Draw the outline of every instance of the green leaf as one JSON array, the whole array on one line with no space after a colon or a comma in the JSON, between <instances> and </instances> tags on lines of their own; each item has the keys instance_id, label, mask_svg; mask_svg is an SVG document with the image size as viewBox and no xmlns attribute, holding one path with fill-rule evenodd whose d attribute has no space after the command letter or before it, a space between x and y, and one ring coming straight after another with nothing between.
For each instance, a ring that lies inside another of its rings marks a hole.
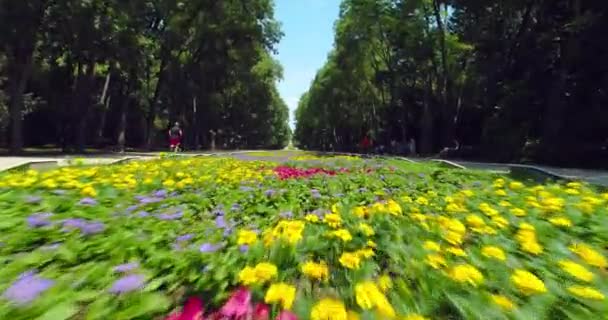
<instances>
[{"instance_id":1,"label":"green leaf","mask_svg":"<svg viewBox=\"0 0 608 320\"><path fill-rule=\"evenodd\" d=\"M67 303L62 303L53 307L42 315L35 319L42 320L61 320L68 319L75 315L78 311L78 307L75 304L66 302Z\"/></svg>"}]
</instances>

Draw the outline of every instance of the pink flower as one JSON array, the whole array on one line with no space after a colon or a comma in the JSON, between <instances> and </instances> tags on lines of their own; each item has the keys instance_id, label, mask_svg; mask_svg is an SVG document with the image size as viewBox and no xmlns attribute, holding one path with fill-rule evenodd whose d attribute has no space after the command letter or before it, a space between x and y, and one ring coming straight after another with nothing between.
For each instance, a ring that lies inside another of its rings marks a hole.
<instances>
[{"instance_id":1,"label":"pink flower","mask_svg":"<svg viewBox=\"0 0 608 320\"><path fill-rule=\"evenodd\" d=\"M267 305L263 303L257 303L254 307L253 316L253 320L268 320L270 311L270 307Z\"/></svg>"},{"instance_id":2,"label":"pink flower","mask_svg":"<svg viewBox=\"0 0 608 320\"><path fill-rule=\"evenodd\" d=\"M238 318L243 317L251 313L252 309L250 304L251 300L251 292L246 288L242 287L235 291L226 303L220 310L221 314L226 317L234 317Z\"/></svg>"},{"instance_id":3,"label":"pink flower","mask_svg":"<svg viewBox=\"0 0 608 320\"><path fill-rule=\"evenodd\" d=\"M183 312L177 312L172 314L168 316L165 320L203 320L203 315L204 311L203 307L203 303L201 299L194 297L190 297L186 303L182 311Z\"/></svg>"},{"instance_id":4,"label":"pink flower","mask_svg":"<svg viewBox=\"0 0 608 320\"><path fill-rule=\"evenodd\" d=\"M293 313L289 311L282 311L277 315L276 320L297 320L297 316Z\"/></svg>"}]
</instances>

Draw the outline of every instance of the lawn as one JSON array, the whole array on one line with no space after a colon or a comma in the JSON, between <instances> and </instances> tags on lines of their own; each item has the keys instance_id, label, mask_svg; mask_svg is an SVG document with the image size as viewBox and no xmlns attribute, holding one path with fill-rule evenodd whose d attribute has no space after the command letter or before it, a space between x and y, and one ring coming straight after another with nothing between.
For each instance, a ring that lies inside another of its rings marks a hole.
<instances>
[{"instance_id":1,"label":"lawn","mask_svg":"<svg viewBox=\"0 0 608 320\"><path fill-rule=\"evenodd\" d=\"M41 172L33 171L6 173L0 176L0 319L195 319L194 315L203 312L204 318L348 320L357 319L601 319L607 312L608 195L581 183L533 185L485 172L447 169L434 164L413 164L403 161L346 157L328 158L299 153L300 158L284 164L228 158L173 158L96 167L69 167Z\"/></svg>"}]
</instances>

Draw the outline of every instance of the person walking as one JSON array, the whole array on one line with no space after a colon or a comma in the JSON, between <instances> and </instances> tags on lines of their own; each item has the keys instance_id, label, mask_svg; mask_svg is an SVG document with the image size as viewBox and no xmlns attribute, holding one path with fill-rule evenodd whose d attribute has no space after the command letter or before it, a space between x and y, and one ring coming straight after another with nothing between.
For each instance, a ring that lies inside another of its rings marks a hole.
<instances>
[{"instance_id":1,"label":"person walking","mask_svg":"<svg viewBox=\"0 0 608 320\"><path fill-rule=\"evenodd\" d=\"M183 131L180 127L180 126L179 122L175 122L173 127L169 130L168 135L169 133L170 150L173 152L177 152L180 148L183 135Z\"/></svg>"}]
</instances>

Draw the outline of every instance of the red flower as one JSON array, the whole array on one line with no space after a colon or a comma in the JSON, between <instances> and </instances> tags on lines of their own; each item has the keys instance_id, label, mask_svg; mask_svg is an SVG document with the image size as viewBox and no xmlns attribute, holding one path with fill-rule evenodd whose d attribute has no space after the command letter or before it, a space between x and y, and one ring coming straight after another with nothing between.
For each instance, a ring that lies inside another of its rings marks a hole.
<instances>
[{"instance_id":1,"label":"red flower","mask_svg":"<svg viewBox=\"0 0 608 320\"><path fill-rule=\"evenodd\" d=\"M293 313L289 311L282 311L277 315L276 320L297 320L297 316Z\"/></svg>"},{"instance_id":2,"label":"red flower","mask_svg":"<svg viewBox=\"0 0 608 320\"><path fill-rule=\"evenodd\" d=\"M253 316L253 320L268 320L270 311L270 307L267 305L263 303L257 303L254 307Z\"/></svg>"}]
</instances>

